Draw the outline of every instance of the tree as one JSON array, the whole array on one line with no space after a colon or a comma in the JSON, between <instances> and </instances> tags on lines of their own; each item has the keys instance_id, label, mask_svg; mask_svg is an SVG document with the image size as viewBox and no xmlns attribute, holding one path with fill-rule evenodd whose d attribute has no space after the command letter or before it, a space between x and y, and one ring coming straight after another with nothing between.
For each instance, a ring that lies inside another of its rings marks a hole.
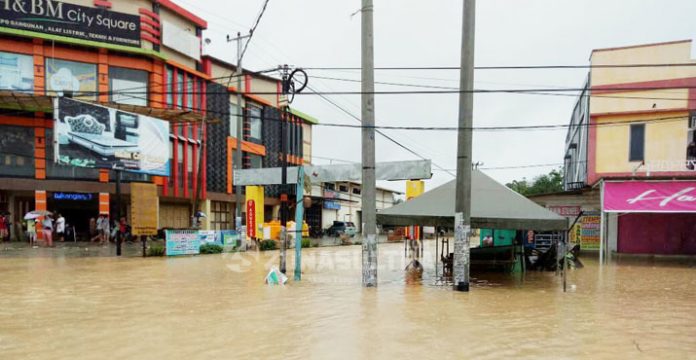
<instances>
[{"instance_id":1,"label":"tree","mask_svg":"<svg viewBox=\"0 0 696 360\"><path fill-rule=\"evenodd\" d=\"M555 169L546 174L535 177L531 183L525 178L521 180L514 180L510 183L506 184L507 187L525 196L551 193L563 191L563 174L562 169Z\"/></svg>"}]
</instances>

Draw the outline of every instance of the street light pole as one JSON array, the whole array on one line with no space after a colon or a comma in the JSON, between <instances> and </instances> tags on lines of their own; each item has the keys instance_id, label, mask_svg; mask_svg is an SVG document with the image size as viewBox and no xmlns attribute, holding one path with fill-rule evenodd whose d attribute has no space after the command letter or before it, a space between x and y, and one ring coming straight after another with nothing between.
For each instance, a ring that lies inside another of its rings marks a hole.
<instances>
[{"instance_id":1,"label":"street light pole","mask_svg":"<svg viewBox=\"0 0 696 360\"><path fill-rule=\"evenodd\" d=\"M473 88L474 70L475 18L475 0L464 0L463 5L461 56L458 132L458 143L455 212L455 232L453 270L454 279L453 284L455 290L469 292L470 248L469 238L471 227L471 187L472 165Z\"/></svg>"},{"instance_id":2,"label":"street light pole","mask_svg":"<svg viewBox=\"0 0 696 360\"><path fill-rule=\"evenodd\" d=\"M374 69L373 0L362 0L361 18L362 24L362 36L361 40L362 52L362 73L361 77L362 93L362 205L363 224L362 265L362 284L366 287L373 287L377 286L378 269L376 227L376 189L375 166L375 136Z\"/></svg>"}]
</instances>

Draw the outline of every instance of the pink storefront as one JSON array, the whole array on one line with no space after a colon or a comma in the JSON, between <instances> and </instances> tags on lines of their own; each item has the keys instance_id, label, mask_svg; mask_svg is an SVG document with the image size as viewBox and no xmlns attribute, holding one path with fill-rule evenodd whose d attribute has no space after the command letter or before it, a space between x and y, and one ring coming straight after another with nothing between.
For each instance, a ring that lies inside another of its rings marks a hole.
<instances>
[{"instance_id":1,"label":"pink storefront","mask_svg":"<svg viewBox=\"0 0 696 360\"><path fill-rule=\"evenodd\" d=\"M602 247L619 253L636 254L683 255L696 255L696 181L621 181L603 183L602 205L604 229Z\"/></svg>"}]
</instances>

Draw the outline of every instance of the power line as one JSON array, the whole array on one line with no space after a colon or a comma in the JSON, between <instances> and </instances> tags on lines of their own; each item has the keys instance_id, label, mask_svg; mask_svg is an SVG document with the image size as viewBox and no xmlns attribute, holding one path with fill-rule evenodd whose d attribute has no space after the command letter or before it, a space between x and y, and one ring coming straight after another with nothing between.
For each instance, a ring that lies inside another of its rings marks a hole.
<instances>
[{"instance_id":1,"label":"power line","mask_svg":"<svg viewBox=\"0 0 696 360\"><path fill-rule=\"evenodd\" d=\"M266 10L269 0L265 0L265 1L261 10L254 24L249 33L249 38L245 44L245 45L241 53L240 58L243 58L244 55L252 38L257 27Z\"/></svg>"},{"instance_id":2,"label":"power line","mask_svg":"<svg viewBox=\"0 0 696 360\"><path fill-rule=\"evenodd\" d=\"M521 65L499 66L477 66L473 69L480 70L532 70L555 69L587 69L610 68L641 68L664 67L689 67L696 66L696 63L651 63L649 64L598 64L576 65ZM392 67L375 67L375 70L402 70L406 71L423 70L460 70L460 66L415 66L411 67L405 66L394 66ZM303 67L303 69L308 70L361 70L361 67Z\"/></svg>"},{"instance_id":3,"label":"power line","mask_svg":"<svg viewBox=\"0 0 696 360\"><path fill-rule=\"evenodd\" d=\"M401 143L391 137L380 130L376 130L376 132L403 149L416 156L422 159L427 160L427 159ZM334 106L357 121L362 123L359 117L337 104L326 96L319 94L320 97ZM434 166L440 169L444 169L445 168L431 161ZM315 92L315 90L309 86L307 86L308 90ZM455 176L452 172L445 170L449 175Z\"/></svg>"}]
</instances>

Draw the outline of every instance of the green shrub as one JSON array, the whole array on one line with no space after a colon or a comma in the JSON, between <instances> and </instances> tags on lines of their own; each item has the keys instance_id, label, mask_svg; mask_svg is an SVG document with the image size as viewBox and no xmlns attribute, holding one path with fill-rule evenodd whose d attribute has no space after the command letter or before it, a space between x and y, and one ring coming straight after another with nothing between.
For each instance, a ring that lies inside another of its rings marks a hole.
<instances>
[{"instance_id":1,"label":"green shrub","mask_svg":"<svg viewBox=\"0 0 696 360\"><path fill-rule=\"evenodd\" d=\"M276 249L276 242L273 240L263 240L262 242L261 240L259 247L261 251L274 250Z\"/></svg>"},{"instance_id":2,"label":"green shrub","mask_svg":"<svg viewBox=\"0 0 696 360\"><path fill-rule=\"evenodd\" d=\"M307 248L311 247L311 243L310 239L306 238L303 238L301 243L302 247L303 248Z\"/></svg>"},{"instance_id":3,"label":"green shrub","mask_svg":"<svg viewBox=\"0 0 696 360\"><path fill-rule=\"evenodd\" d=\"M217 254L222 253L223 249L224 248L220 245L207 243L209 244L204 244L200 246L199 251L200 249L200 254Z\"/></svg>"},{"instance_id":4,"label":"green shrub","mask_svg":"<svg viewBox=\"0 0 696 360\"><path fill-rule=\"evenodd\" d=\"M153 257L158 256L164 256L165 254L165 249L164 245L160 244L153 244L148 248L147 252L147 256Z\"/></svg>"}]
</instances>

